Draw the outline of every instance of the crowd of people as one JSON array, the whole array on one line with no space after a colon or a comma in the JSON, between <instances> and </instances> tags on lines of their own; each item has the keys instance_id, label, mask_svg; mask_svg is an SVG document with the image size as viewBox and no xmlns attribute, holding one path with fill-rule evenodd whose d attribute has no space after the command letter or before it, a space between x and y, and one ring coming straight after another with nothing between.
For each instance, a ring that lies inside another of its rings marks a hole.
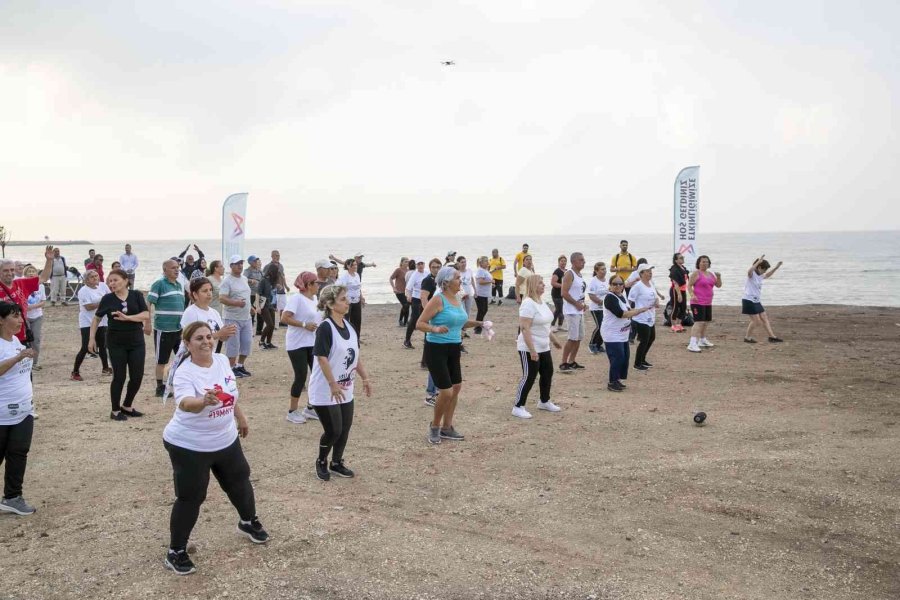
<instances>
[{"instance_id":1,"label":"crowd of people","mask_svg":"<svg viewBox=\"0 0 900 600\"><path fill-rule=\"evenodd\" d=\"M186 548L213 473L238 513L237 531L257 544L269 539L257 515L249 465L239 443L250 431L240 407L237 379L253 376L248 367L254 334L262 351L276 350L272 335L277 327L285 327L284 347L292 373L286 420L294 425L317 419L322 428L313 470L318 480L355 476L343 459L354 417L356 378L369 396L374 384L360 351L365 298L361 274L367 266L361 254L342 260L332 254L296 275L289 287L277 249L265 267L257 255L208 261L196 244L165 261L146 295L134 288L134 275L140 263L128 244L122 256L105 272L103 255L91 251L84 263L83 285L77 291L79 344L70 378L84 382L81 372L88 357L99 358L102 376L109 376L110 420L124 421L144 415L133 405L143 380L147 337L153 337L157 397L174 397L174 413L162 436L173 467L176 498L172 508L166 566L181 575L196 570ZM497 248L470 261L451 250L444 258L402 257L387 280L399 303L398 326L404 331L402 347L412 350L415 331L424 333L420 365L427 371L426 402L433 412L424 437L429 444L466 440L454 420L464 380L461 361L470 333L492 340L495 332L487 313L507 300L516 303L518 317L515 344L522 373L512 400L512 417L530 419L527 398L538 381L537 409L556 414L563 409L553 401L554 373L570 376L586 369L576 359L587 332L586 311L594 321L587 346L592 355L605 354L609 363L607 391L623 393L630 370L649 371L659 309L675 335L691 327L687 351L698 353L715 346L706 335L712 319L714 294L724 283L708 255L699 256L691 272L680 253L674 254L668 275L668 297L656 287L653 264L629 253L626 240L609 262L596 261L588 275L583 252L561 255L546 282L526 243L513 260L515 279L508 295L503 287L506 265ZM8 260L0 260L0 461L5 462L6 476L0 510L26 516L35 510L23 497L23 484L34 424L32 377L39 361L46 282L51 307L73 301L65 280L70 268L58 248L47 246L42 269ZM779 269L761 256L750 265L744 285L742 312L750 318L743 341L755 344L754 332L762 326L770 343L779 343L761 301L763 283ZM560 351L560 362L554 367L553 350ZM552 305L544 300L548 287ZM308 399L301 409L304 389Z\"/></svg>"}]
</instances>

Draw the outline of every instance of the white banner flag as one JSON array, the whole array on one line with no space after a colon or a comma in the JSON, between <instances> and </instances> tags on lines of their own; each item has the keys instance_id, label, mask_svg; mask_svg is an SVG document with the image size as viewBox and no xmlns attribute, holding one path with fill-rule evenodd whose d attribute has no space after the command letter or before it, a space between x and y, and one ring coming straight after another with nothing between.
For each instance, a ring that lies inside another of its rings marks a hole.
<instances>
[{"instance_id":1,"label":"white banner flag","mask_svg":"<svg viewBox=\"0 0 900 600\"><path fill-rule=\"evenodd\" d=\"M699 253L698 240L699 212L699 166L691 166L681 170L674 183L674 252L682 254L685 259L684 265L692 271Z\"/></svg>"},{"instance_id":2,"label":"white banner flag","mask_svg":"<svg viewBox=\"0 0 900 600\"><path fill-rule=\"evenodd\" d=\"M244 247L246 224L247 193L237 193L229 196L223 204L222 221L222 260L226 265L226 269L231 256L238 255L244 259Z\"/></svg>"}]
</instances>

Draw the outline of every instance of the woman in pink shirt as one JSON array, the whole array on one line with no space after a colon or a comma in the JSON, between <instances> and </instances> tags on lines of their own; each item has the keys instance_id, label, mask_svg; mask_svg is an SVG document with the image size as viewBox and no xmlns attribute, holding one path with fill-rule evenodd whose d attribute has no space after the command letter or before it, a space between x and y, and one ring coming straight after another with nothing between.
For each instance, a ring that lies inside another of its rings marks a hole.
<instances>
[{"instance_id":1,"label":"woman in pink shirt","mask_svg":"<svg viewBox=\"0 0 900 600\"><path fill-rule=\"evenodd\" d=\"M712 304L714 292L714 288L721 288L722 282L720 273L711 271L711 262L708 256L702 255L696 260L696 269L690 276L688 283L688 291L691 303L691 309L694 320L694 324L692 328L690 342L687 349L692 352L701 352L702 347L710 348L714 346L706 337L706 331L709 323L712 319Z\"/></svg>"}]
</instances>

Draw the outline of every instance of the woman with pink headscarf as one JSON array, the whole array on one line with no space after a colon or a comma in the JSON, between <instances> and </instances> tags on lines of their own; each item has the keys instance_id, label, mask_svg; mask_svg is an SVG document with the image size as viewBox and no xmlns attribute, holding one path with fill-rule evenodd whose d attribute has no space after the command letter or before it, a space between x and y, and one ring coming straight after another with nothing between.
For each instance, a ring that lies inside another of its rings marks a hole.
<instances>
[{"instance_id":1,"label":"woman with pink headscarf","mask_svg":"<svg viewBox=\"0 0 900 600\"><path fill-rule=\"evenodd\" d=\"M285 341L285 345L294 373L294 379L291 387L289 410L285 419L291 423L302 424L309 418L319 419L310 405L299 411L299 399L307 380L307 376L312 368L316 329L323 318L317 307L318 280L315 273L304 271L295 279L294 286L301 292L290 297L282 314L280 322L288 326Z\"/></svg>"}]
</instances>

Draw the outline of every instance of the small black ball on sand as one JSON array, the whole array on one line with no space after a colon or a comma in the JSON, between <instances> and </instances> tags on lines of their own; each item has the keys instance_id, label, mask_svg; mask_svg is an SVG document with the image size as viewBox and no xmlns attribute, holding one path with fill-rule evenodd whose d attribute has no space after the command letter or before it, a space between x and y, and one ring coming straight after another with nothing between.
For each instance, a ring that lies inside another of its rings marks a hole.
<instances>
[{"instance_id":1,"label":"small black ball on sand","mask_svg":"<svg viewBox=\"0 0 900 600\"><path fill-rule=\"evenodd\" d=\"M704 426L707 416L705 412L698 412L693 415L693 420L696 426Z\"/></svg>"}]
</instances>

